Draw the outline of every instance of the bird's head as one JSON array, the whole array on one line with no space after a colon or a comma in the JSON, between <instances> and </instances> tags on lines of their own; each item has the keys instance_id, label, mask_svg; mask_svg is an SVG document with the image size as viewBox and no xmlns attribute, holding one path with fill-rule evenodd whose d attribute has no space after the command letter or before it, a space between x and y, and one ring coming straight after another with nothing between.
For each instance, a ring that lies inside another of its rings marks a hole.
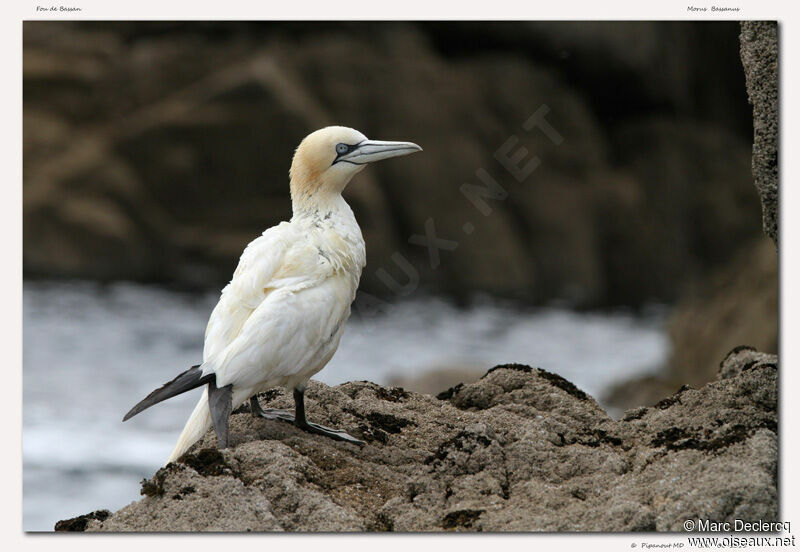
<instances>
[{"instance_id":1,"label":"bird's head","mask_svg":"<svg viewBox=\"0 0 800 552\"><path fill-rule=\"evenodd\" d=\"M419 146L410 142L395 142L370 140L360 132L351 128L338 126L329 126L311 133L301 142L295 153L290 171L292 201L300 201L318 194L341 193L352 177L363 169L368 163L421 151Z\"/></svg>"}]
</instances>

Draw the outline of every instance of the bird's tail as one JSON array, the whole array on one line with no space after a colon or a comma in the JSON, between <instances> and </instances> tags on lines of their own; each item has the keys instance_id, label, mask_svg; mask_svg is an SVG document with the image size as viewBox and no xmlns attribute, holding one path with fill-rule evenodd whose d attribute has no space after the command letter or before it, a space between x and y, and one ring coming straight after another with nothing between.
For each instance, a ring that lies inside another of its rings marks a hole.
<instances>
[{"instance_id":1,"label":"bird's tail","mask_svg":"<svg viewBox=\"0 0 800 552\"><path fill-rule=\"evenodd\" d=\"M201 386L216 379L213 372L204 375L201 365L196 365L178 375L177 377L152 392L146 397L132 408L124 417L123 422L127 420L146 409L158 403L183 393Z\"/></svg>"},{"instance_id":2,"label":"bird's tail","mask_svg":"<svg viewBox=\"0 0 800 552\"><path fill-rule=\"evenodd\" d=\"M168 462L173 461L183 454L193 444L203 436L206 431L212 424L208 402L208 384L215 381L216 376L213 372L204 375L200 364L182 373L172 380L152 392L135 406L124 416L123 421L127 420L151 406L185 392L205 385L206 387L200 400L186 424L175 448L170 456Z\"/></svg>"},{"instance_id":3,"label":"bird's tail","mask_svg":"<svg viewBox=\"0 0 800 552\"><path fill-rule=\"evenodd\" d=\"M208 402L208 386L206 386L200 399L188 420L167 462L173 462L189 449L193 444L203 437L207 430L211 427L212 423Z\"/></svg>"}]
</instances>

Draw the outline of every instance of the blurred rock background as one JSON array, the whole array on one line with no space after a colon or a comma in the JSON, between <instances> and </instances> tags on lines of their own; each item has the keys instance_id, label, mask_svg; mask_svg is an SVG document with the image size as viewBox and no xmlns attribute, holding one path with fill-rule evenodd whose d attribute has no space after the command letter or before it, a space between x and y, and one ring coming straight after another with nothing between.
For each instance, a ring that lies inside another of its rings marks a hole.
<instances>
[{"instance_id":1,"label":"blurred rock background","mask_svg":"<svg viewBox=\"0 0 800 552\"><path fill-rule=\"evenodd\" d=\"M530 304L564 304L577 308L641 307L653 303L676 305L670 328L674 346L671 377L655 378L642 397L625 388L616 390L620 405L645 404L687 382L698 384L715 378L717 361L733 346L744 342L768 353L777 351L777 253L761 231L759 201L751 173L752 119L739 52L738 23L637 22L625 23L319 23L25 22L24 27L24 118L23 261L25 278L119 279L218 289L229 279L244 245L268 227L290 216L287 173L293 149L307 132L331 123L352 126L375 138L414 140L426 150L402 163L379 164L358 176L346 192L369 246L361 290L391 300L392 293L376 274L381 267L401 282L405 276L390 256L400 251L420 273L421 289L464 300L480 291ZM492 156L512 134L543 162L530 178L519 184ZM482 167L510 193L506 201L489 201L494 211L484 218L458 189ZM443 251L441 266L431 269L426 248L407 243L433 216L438 236L460 242L456 251ZM523 132L522 123L544 104L551 109L547 119L565 139L556 146L539 131ZM475 225L469 236L462 229L466 222Z\"/></svg>"}]
</instances>

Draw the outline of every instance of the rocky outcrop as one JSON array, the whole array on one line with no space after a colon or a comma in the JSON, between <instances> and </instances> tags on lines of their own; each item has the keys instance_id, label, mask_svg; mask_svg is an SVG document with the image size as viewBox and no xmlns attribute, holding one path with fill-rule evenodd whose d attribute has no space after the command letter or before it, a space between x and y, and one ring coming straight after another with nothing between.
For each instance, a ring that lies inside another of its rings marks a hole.
<instances>
[{"instance_id":1,"label":"rocky outcrop","mask_svg":"<svg viewBox=\"0 0 800 552\"><path fill-rule=\"evenodd\" d=\"M753 107L754 140L752 162L752 171L756 186L761 197L763 224L764 231L777 245L779 233L778 222L778 36L778 26L776 21L745 21L741 23L740 48L741 58L745 73L749 100Z\"/></svg>"},{"instance_id":2,"label":"rocky outcrop","mask_svg":"<svg viewBox=\"0 0 800 552\"><path fill-rule=\"evenodd\" d=\"M360 174L346 192L364 232L369 257L361 288L372 295L395 297L409 277L392 256L400 252L408 261L420 287L461 297L477 290L539 302L561 299L582 307L676 300L687 280L725 262L743 241L757 235L758 201L748 173L750 130L742 131L741 116L749 111L736 49L736 23L699 26L691 23L381 24L30 22L24 23L24 267L26 276L162 281L218 287L229 279L244 244L290 214L287 173L293 149L308 131L330 123L347 124L375 137L413 139L425 148L424 154L396 163L379 164ZM505 200L487 199L488 217L459 191L464 183L480 184L475 171L482 168L509 194ZM525 150L542 162L522 183L496 160L495 153L513 136L511 155ZM413 234L425 234L427 220L434 220L436 236L459 243L455 249L442 251L440 266L431 267L427 248L408 241ZM557 144L539 129L522 126L540 107L564 141Z\"/></svg>"},{"instance_id":3,"label":"rocky outcrop","mask_svg":"<svg viewBox=\"0 0 800 552\"><path fill-rule=\"evenodd\" d=\"M521 365L497 366L475 383L456 386L435 398L361 381L332 387L314 383L308 390L309 417L321 423L345 428L368 441L363 448L306 434L285 423L253 418L243 406L232 417L232 447L218 452L211 432L176 463L168 464L142 485L144 498L106 517L86 516L89 531L683 531L684 519L743 520L775 520L777 515L777 358L740 346L723 359L720 379L699 389L685 387L653 407L628 410L620 420L613 420L592 398L558 375ZM271 406L290 407L290 396L275 393L261 398Z\"/></svg>"}]
</instances>

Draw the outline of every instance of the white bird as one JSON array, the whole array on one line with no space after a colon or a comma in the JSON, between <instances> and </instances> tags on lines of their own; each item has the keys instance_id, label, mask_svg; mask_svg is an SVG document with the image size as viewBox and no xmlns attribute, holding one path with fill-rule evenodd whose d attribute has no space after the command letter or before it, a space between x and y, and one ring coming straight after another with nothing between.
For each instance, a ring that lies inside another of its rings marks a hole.
<instances>
[{"instance_id":1,"label":"white bird","mask_svg":"<svg viewBox=\"0 0 800 552\"><path fill-rule=\"evenodd\" d=\"M167 462L176 460L213 425L221 449L229 443L228 420L231 411L248 399L254 416L293 422L299 428L335 439L364 444L347 433L308 422L305 415L304 391L309 379L326 365L337 350L365 264L365 243L353 212L341 195L351 178L371 162L421 151L415 143L374 141L352 128L333 126L314 131L304 139L295 152L290 171L290 187L293 215L291 220L268 229L246 247L230 282L223 290L206 328L202 364L192 367L150 394L125 414L124 421L155 404L200 386L206 387ZM278 386L293 389L296 414L284 410L262 409L255 395Z\"/></svg>"}]
</instances>

